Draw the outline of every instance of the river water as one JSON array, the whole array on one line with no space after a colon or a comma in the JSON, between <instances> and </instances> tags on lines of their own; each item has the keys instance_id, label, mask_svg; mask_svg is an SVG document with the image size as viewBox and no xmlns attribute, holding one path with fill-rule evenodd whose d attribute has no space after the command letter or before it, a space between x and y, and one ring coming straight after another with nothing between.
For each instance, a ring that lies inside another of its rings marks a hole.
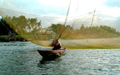
<instances>
[{"instance_id":1,"label":"river water","mask_svg":"<svg viewBox=\"0 0 120 75\"><path fill-rule=\"evenodd\" d=\"M65 55L61 57L54 60L43 60L42 58L37 51L37 49L44 48L39 46L38 46L29 42L1 42L0 45L0 75L120 75L120 49L67 49L65 53L66 53Z\"/></svg>"}]
</instances>

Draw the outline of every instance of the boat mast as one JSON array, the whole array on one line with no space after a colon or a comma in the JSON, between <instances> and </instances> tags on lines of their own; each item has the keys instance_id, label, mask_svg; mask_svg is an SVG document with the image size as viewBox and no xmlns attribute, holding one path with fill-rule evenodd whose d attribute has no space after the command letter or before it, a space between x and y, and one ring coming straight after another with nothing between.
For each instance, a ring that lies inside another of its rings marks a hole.
<instances>
[{"instance_id":1,"label":"boat mast","mask_svg":"<svg viewBox=\"0 0 120 75\"><path fill-rule=\"evenodd\" d=\"M91 27L92 26L94 19L95 14L96 10L95 8L93 15L91 23Z\"/></svg>"},{"instance_id":2,"label":"boat mast","mask_svg":"<svg viewBox=\"0 0 120 75\"><path fill-rule=\"evenodd\" d=\"M69 5L66 16L64 24L65 26L67 21L68 16L71 3L71 0L70 0ZM61 30L60 37L59 35L58 40L60 38L62 34L65 29L62 31Z\"/></svg>"}]
</instances>

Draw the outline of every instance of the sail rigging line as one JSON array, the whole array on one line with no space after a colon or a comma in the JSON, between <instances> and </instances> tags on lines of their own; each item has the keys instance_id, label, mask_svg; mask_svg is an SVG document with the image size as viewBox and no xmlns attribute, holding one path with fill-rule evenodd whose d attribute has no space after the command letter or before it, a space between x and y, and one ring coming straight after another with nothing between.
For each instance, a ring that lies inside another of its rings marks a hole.
<instances>
[{"instance_id":1,"label":"sail rigging line","mask_svg":"<svg viewBox=\"0 0 120 75\"><path fill-rule=\"evenodd\" d=\"M32 32L36 40L38 40L38 36L35 34L34 29ZM40 26L41 24L41 19L40 21Z\"/></svg>"},{"instance_id":2,"label":"sail rigging line","mask_svg":"<svg viewBox=\"0 0 120 75\"><path fill-rule=\"evenodd\" d=\"M62 35L65 29L65 27L61 32L59 36L57 37L54 38L56 39L53 39L52 43L48 46L53 46L59 39ZM70 0L67 12L64 24L62 25L66 25L67 20L70 7L71 3L71 0Z\"/></svg>"},{"instance_id":3,"label":"sail rigging line","mask_svg":"<svg viewBox=\"0 0 120 75\"><path fill-rule=\"evenodd\" d=\"M74 12L75 16L73 18L75 17L75 18L72 24L72 21L70 25L73 25L74 22L76 19L76 15L78 8L79 4L78 2L76 9L75 14ZM71 18L70 16L69 18Z\"/></svg>"},{"instance_id":4,"label":"sail rigging line","mask_svg":"<svg viewBox=\"0 0 120 75\"><path fill-rule=\"evenodd\" d=\"M96 8L95 8L92 19L91 23L91 27L92 26L94 19L95 14L96 10Z\"/></svg>"},{"instance_id":5,"label":"sail rigging line","mask_svg":"<svg viewBox=\"0 0 120 75\"><path fill-rule=\"evenodd\" d=\"M78 9L79 3L78 4L75 12L75 16ZM75 21L78 19L76 17L72 25L73 26Z\"/></svg>"},{"instance_id":6,"label":"sail rigging line","mask_svg":"<svg viewBox=\"0 0 120 75\"><path fill-rule=\"evenodd\" d=\"M10 27L13 28L11 27L12 25L14 29L15 27L17 30L17 27L13 25L15 24L11 21L9 22L13 23L11 25ZM4 18L3 16L2 18L7 22ZM2 13L5 15L3 12Z\"/></svg>"},{"instance_id":7,"label":"sail rigging line","mask_svg":"<svg viewBox=\"0 0 120 75\"><path fill-rule=\"evenodd\" d=\"M9 31L11 30L7 28L9 27L6 27L2 21L1 20L2 25Z\"/></svg>"},{"instance_id":8,"label":"sail rigging line","mask_svg":"<svg viewBox=\"0 0 120 75\"><path fill-rule=\"evenodd\" d=\"M71 0L70 0L69 5L66 16L65 20L64 25L66 25L67 20L70 8L71 2ZM58 36L57 40L58 39L61 37L63 32L64 32L65 28L61 31L59 38Z\"/></svg>"},{"instance_id":9,"label":"sail rigging line","mask_svg":"<svg viewBox=\"0 0 120 75\"><path fill-rule=\"evenodd\" d=\"M34 36L35 40L37 40L37 38L33 31L32 32ZM37 43L37 41L34 42Z\"/></svg>"},{"instance_id":10,"label":"sail rigging line","mask_svg":"<svg viewBox=\"0 0 120 75\"><path fill-rule=\"evenodd\" d=\"M38 36L36 36L35 31L34 33L34 29L32 32L36 40L38 40ZM41 19L40 21L40 26L41 24ZM35 40L35 42L36 42L36 41Z\"/></svg>"},{"instance_id":11,"label":"sail rigging line","mask_svg":"<svg viewBox=\"0 0 120 75\"><path fill-rule=\"evenodd\" d=\"M77 7L75 13L75 18L72 24L72 21L70 25L71 25L72 28L74 24L77 19L76 16L76 14L78 10L79 3L78 1ZM67 33L70 34L70 32ZM69 28L69 30L70 30L70 29Z\"/></svg>"},{"instance_id":12,"label":"sail rigging line","mask_svg":"<svg viewBox=\"0 0 120 75\"><path fill-rule=\"evenodd\" d=\"M11 23L10 26L12 29L14 29L14 31L18 34L21 35L22 31L17 28L17 24L16 26L11 20L10 18L9 22ZM16 28L18 31L18 33L15 31ZM3 19L5 18L3 17L2 17ZM6 20L5 20L6 22L8 21ZM3 14L5 15L4 12ZM9 17L9 16L8 15L8 17ZM12 26L13 27L11 27L11 26ZM24 39L25 39L25 38L24 37Z\"/></svg>"},{"instance_id":13,"label":"sail rigging line","mask_svg":"<svg viewBox=\"0 0 120 75\"><path fill-rule=\"evenodd\" d=\"M4 26L10 31L5 25ZM5 15L6 17L5 13L1 12ZM6 23L6 20L2 17L5 21ZM14 27L15 27L14 25L13 27L13 23L12 24L13 28Z\"/></svg>"},{"instance_id":14,"label":"sail rigging line","mask_svg":"<svg viewBox=\"0 0 120 75\"><path fill-rule=\"evenodd\" d=\"M12 24L9 25L11 25L13 29L18 29L19 34L18 32L18 34L22 35L20 34L23 32L16 27L18 25L15 25L12 21L8 21ZM32 34L33 34L35 39L37 38L32 30ZM5 14L6 16L6 14L2 12L4 16ZM11 11L13 10L9 10L7 11ZM6 21L7 21L7 20L6 19ZM36 42L37 41L35 41L35 42Z\"/></svg>"},{"instance_id":15,"label":"sail rigging line","mask_svg":"<svg viewBox=\"0 0 120 75\"><path fill-rule=\"evenodd\" d=\"M27 38L21 35L23 35L23 34L21 30L20 31L20 27L19 29L17 24L16 26L11 20L10 18L8 22L7 19L5 21L9 23L11 28L15 30L15 29L19 30L17 31L19 35L20 35L25 39ZM37 41L35 41L36 40L38 40L38 36L36 35L34 29L31 33L35 39L33 39L31 40L34 40L34 41L33 42L33 43L37 43ZM8 19L9 15L8 18L5 13L4 12L6 11L3 12L3 11L0 12L1 13L3 18L5 19L6 16ZM12 11L14 10L5 9L8 11ZM2 11L3 9L4 11L4 9L5 8L0 8ZM30 39L26 39L30 41L31 39ZM16 12L17 12L17 11L16 10ZM18 11L18 13L19 13L19 12Z\"/></svg>"},{"instance_id":16,"label":"sail rigging line","mask_svg":"<svg viewBox=\"0 0 120 75\"><path fill-rule=\"evenodd\" d=\"M5 26L5 25L1 20L2 25L9 31L11 30L9 28ZM3 2L2 6L3 8L4 0ZM3 12L2 11L2 13L3 13ZM0 14L0 16L1 16L1 15Z\"/></svg>"}]
</instances>

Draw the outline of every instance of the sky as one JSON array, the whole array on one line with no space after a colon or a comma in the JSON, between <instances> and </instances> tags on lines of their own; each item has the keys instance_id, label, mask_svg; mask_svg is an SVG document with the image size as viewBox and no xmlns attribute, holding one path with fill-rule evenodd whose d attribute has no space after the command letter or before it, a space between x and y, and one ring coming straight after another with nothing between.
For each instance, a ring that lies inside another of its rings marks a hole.
<instances>
[{"instance_id":1,"label":"sky","mask_svg":"<svg viewBox=\"0 0 120 75\"><path fill-rule=\"evenodd\" d=\"M0 15L3 16L9 15L10 16L17 16L24 15L31 18L33 17L39 19L37 20L41 20L43 27L47 27L51 25L53 23L61 23L63 24L65 20L65 18L68 8L70 0L0 0ZM91 25L96 26L105 25L110 26L114 28L118 31L120 31L119 20L120 22L120 0L71 0L71 2L69 14L68 18L67 23L68 24L72 25L73 22L75 22L73 26L75 28L80 28L81 24L84 24L86 26L90 26L93 17L94 11L95 9L95 14L93 24Z\"/></svg>"}]
</instances>

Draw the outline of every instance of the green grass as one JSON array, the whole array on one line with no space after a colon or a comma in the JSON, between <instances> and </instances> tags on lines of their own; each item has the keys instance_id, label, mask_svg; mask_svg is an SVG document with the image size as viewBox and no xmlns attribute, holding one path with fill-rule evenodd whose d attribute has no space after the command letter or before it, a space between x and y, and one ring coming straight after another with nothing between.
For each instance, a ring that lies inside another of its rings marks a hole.
<instances>
[{"instance_id":1,"label":"green grass","mask_svg":"<svg viewBox=\"0 0 120 75\"><path fill-rule=\"evenodd\" d=\"M99 46L64 46L68 49L119 49L120 47L110 46L101 46L97 45Z\"/></svg>"},{"instance_id":2,"label":"green grass","mask_svg":"<svg viewBox=\"0 0 120 75\"><path fill-rule=\"evenodd\" d=\"M120 48L120 38L106 38L102 39L88 39L88 42L87 39L72 40L61 40L63 39L60 40L63 47L66 47L68 49L116 49Z\"/></svg>"},{"instance_id":3,"label":"green grass","mask_svg":"<svg viewBox=\"0 0 120 75\"><path fill-rule=\"evenodd\" d=\"M0 41L8 41L8 36L6 35L2 35L4 36L0 36ZM20 35L16 35L16 39L19 40L23 39Z\"/></svg>"},{"instance_id":4,"label":"green grass","mask_svg":"<svg viewBox=\"0 0 120 75\"><path fill-rule=\"evenodd\" d=\"M60 39L60 41L62 45L62 47L66 47L68 49L118 49L119 48L120 50L120 38L109 38L95 39L76 39L72 40L74 39L70 39L64 38L66 39ZM44 40L38 40L40 39L36 40L31 40L31 42L36 43L39 45L44 45L44 43L46 47L46 43L47 45L50 40L46 38L49 38L45 35L40 35L42 36L38 36L38 38L42 38ZM6 35L4 36L0 36L0 41L4 41L8 39L8 36ZM21 36L17 35L16 36L17 41L18 40L23 39ZM28 38L30 37L33 38L35 37L33 35L28 35L30 36L25 36Z\"/></svg>"},{"instance_id":5,"label":"green grass","mask_svg":"<svg viewBox=\"0 0 120 75\"><path fill-rule=\"evenodd\" d=\"M0 36L0 40L3 40L8 38L8 36L6 35L2 36Z\"/></svg>"}]
</instances>

